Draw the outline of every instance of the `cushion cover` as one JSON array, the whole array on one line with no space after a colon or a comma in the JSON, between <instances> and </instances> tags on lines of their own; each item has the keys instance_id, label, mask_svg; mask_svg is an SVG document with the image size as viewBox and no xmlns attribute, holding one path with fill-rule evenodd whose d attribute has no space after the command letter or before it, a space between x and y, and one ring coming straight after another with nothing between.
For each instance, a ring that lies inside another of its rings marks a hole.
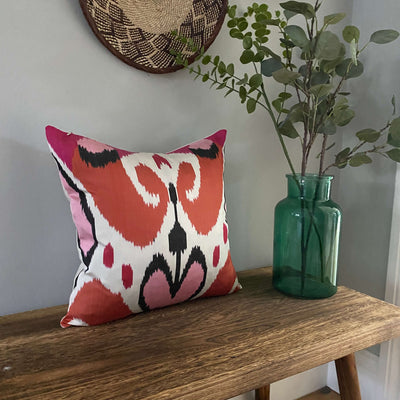
<instances>
[{"instance_id":1,"label":"cushion cover","mask_svg":"<svg viewBox=\"0 0 400 400\"><path fill-rule=\"evenodd\" d=\"M225 209L223 175L224 158L223 151L227 131L222 130L206 138L166 154L130 152L48 126L46 130L47 141L58 166L61 182L70 203L71 212L77 231L77 245L81 263L74 280L67 314L61 321L61 327L95 325L122 318L134 313L142 312L201 297L222 295L234 292L240 288L230 255Z\"/></svg>"}]
</instances>

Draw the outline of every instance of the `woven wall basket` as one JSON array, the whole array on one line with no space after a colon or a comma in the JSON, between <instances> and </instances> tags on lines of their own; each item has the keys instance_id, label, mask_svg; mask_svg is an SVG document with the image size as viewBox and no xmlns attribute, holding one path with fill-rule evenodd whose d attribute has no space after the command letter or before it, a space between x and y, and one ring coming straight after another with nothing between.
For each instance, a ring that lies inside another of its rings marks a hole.
<instances>
[{"instance_id":1,"label":"woven wall basket","mask_svg":"<svg viewBox=\"0 0 400 400\"><path fill-rule=\"evenodd\" d=\"M180 41L173 36L172 32L176 31L181 36L192 38L197 48L208 48L217 36L222 25L227 9L227 0L80 0L81 7L88 22L98 39L116 56L129 65L151 73L165 73L174 71L183 67L175 65L175 57L170 54L171 49L181 52L189 62L193 62L197 54L190 50Z\"/></svg>"}]
</instances>

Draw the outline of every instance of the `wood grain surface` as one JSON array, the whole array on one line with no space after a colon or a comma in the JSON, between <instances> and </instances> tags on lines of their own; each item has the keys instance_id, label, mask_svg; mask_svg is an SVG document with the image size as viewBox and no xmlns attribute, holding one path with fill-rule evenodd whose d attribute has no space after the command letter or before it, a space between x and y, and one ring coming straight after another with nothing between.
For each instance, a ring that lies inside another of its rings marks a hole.
<instances>
[{"instance_id":1,"label":"wood grain surface","mask_svg":"<svg viewBox=\"0 0 400 400\"><path fill-rule=\"evenodd\" d=\"M130 317L116 322L94 327L61 329L58 322L66 310L63 306L0 317L0 396L1 400L22 399L86 399L107 400L111 399L156 400L224 400L336 359L400 335L400 308L343 287L331 298L319 300L301 300L284 296L271 287L271 267L241 272L239 278L244 290L228 296L198 300Z\"/></svg>"}]
</instances>

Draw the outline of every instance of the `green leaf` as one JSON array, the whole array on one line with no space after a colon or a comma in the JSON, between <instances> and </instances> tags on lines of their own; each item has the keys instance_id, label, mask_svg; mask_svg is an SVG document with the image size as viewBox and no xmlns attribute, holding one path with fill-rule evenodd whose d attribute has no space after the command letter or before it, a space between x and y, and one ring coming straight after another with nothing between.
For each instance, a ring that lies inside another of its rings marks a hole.
<instances>
[{"instance_id":1,"label":"green leaf","mask_svg":"<svg viewBox=\"0 0 400 400\"><path fill-rule=\"evenodd\" d=\"M254 74L254 75L250 77L249 84L252 89L256 89L257 88L262 84L263 80L262 75L260 74Z\"/></svg>"},{"instance_id":2,"label":"green leaf","mask_svg":"<svg viewBox=\"0 0 400 400\"><path fill-rule=\"evenodd\" d=\"M350 166L355 167L362 166L360 165L372 163L372 159L364 153L357 153L350 159L349 164Z\"/></svg>"},{"instance_id":3,"label":"green leaf","mask_svg":"<svg viewBox=\"0 0 400 400\"><path fill-rule=\"evenodd\" d=\"M229 33L232 38L243 39L244 35L243 34L240 30L236 28L231 28L233 29L230 29Z\"/></svg>"},{"instance_id":4,"label":"green leaf","mask_svg":"<svg viewBox=\"0 0 400 400\"><path fill-rule=\"evenodd\" d=\"M318 133L326 134L327 135L331 135L336 133L336 126L334 122L331 118L328 118L318 130Z\"/></svg>"},{"instance_id":5,"label":"green leaf","mask_svg":"<svg viewBox=\"0 0 400 400\"><path fill-rule=\"evenodd\" d=\"M242 79L237 82L238 85L243 85L247 84L248 80L248 75L249 74L245 73Z\"/></svg>"},{"instance_id":6,"label":"green leaf","mask_svg":"<svg viewBox=\"0 0 400 400\"><path fill-rule=\"evenodd\" d=\"M372 129L369 128L358 131L356 134L360 141L364 141L369 143L373 143L377 140L378 140L380 136L380 132L377 131L373 129Z\"/></svg>"},{"instance_id":7,"label":"green leaf","mask_svg":"<svg viewBox=\"0 0 400 400\"><path fill-rule=\"evenodd\" d=\"M370 38L370 42L376 43L379 44L384 44L389 43L397 39L400 33L395 30L389 29L387 30L380 30L373 33Z\"/></svg>"},{"instance_id":8,"label":"green leaf","mask_svg":"<svg viewBox=\"0 0 400 400\"><path fill-rule=\"evenodd\" d=\"M354 117L356 113L352 110L348 108L343 108L345 109L340 109L336 112L334 112L334 123L339 126L344 126L348 124Z\"/></svg>"},{"instance_id":9,"label":"green leaf","mask_svg":"<svg viewBox=\"0 0 400 400\"><path fill-rule=\"evenodd\" d=\"M226 72L231 76L234 75L234 66L231 62L226 68Z\"/></svg>"},{"instance_id":10,"label":"green leaf","mask_svg":"<svg viewBox=\"0 0 400 400\"><path fill-rule=\"evenodd\" d=\"M350 106L348 106L348 101L346 97L338 97L335 102L334 109L334 113L337 112L342 109L346 109Z\"/></svg>"},{"instance_id":11,"label":"green leaf","mask_svg":"<svg viewBox=\"0 0 400 400\"><path fill-rule=\"evenodd\" d=\"M224 82L220 84L216 89L216 90L220 90L226 87L226 82Z\"/></svg>"},{"instance_id":12,"label":"green leaf","mask_svg":"<svg viewBox=\"0 0 400 400\"><path fill-rule=\"evenodd\" d=\"M289 20L289 19L297 15L297 13L292 11L286 10L284 10L284 14L288 22Z\"/></svg>"},{"instance_id":13,"label":"green leaf","mask_svg":"<svg viewBox=\"0 0 400 400\"><path fill-rule=\"evenodd\" d=\"M226 73L226 67L225 63L221 61L218 66L218 71L221 76L225 75Z\"/></svg>"},{"instance_id":14,"label":"green leaf","mask_svg":"<svg viewBox=\"0 0 400 400\"><path fill-rule=\"evenodd\" d=\"M255 32L255 36L258 37L262 37L267 35L268 34L268 30L264 27L263 28L257 29Z\"/></svg>"},{"instance_id":15,"label":"green leaf","mask_svg":"<svg viewBox=\"0 0 400 400\"><path fill-rule=\"evenodd\" d=\"M325 96L330 92L333 87L331 84L317 84L319 85L315 85L310 88L311 93L317 98L320 98Z\"/></svg>"},{"instance_id":16,"label":"green leaf","mask_svg":"<svg viewBox=\"0 0 400 400\"><path fill-rule=\"evenodd\" d=\"M391 101L391 103L393 107L393 111L392 115L395 115L396 113L396 100L395 95L393 95Z\"/></svg>"},{"instance_id":17,"label":"green leaf","mask_svg":"<svg viewBox=\"0 0 400 400\"><path fill-rule=\"evenodd\" d=\"M303 122L304 120L304 116L308 114L308 112L307 114L308 107L306 103L301 102L296 104L292 106L289 112L288 118L292 123L299 122Z\"/></svg>"},{"instance_id":18,"label":"green leaf","mask_svg":"<svg viewBox=\"0 0 400 400\"><path fill-rule=\"evenodd\" d=\"M280 19L267 19L263 21L267 24L265 25L279 26L280 24Z\"/></svg>"},{"instance_id":19,"label":"green leaf","mask_svg":"<svg viewBox=\"0 0 400 400\"><path fill-rule=\"evenodd\" d=\"M292 97L292 94L287 92L281 92L280 94L279 92L279 97L283 100L287 100Z\"/></svg>"},{"instance_id":20,"label":"green leaf","mask_svg":"<svg viewBox=\"0 0 400 400\"><path fill-rule=\"evenodd\" d=\"M275 59L279 61L281 61L281 57L277 54L272 51L272 50L265 46L260 46L260 50L264 52L266 56L270 56Z\"/></svg>"},{"instance_id":21,"label":"green leaf","mask_svg":"<svg viewBox=\"0 0 400 400\"><path fill-rule=\"evenodd\" d=\"M247 64L253 61L255 55L253 51L251 50L244 50L240 58L240 60L243 64Z\"/></svg>"},{"instance_id":22,"label":"green leaf","mask_svg":"<svg viewBox=\"0 0 400 400\"><path fill-rule=\"evenodd\" d=\"M282 68L272 73L273 78L279 83L288 84L292 82L301 76L299 73L292 71L286 69L286 68Z\"/></svg>"},{"instance_id":23,"label":"green leaf","mask_svg":"<svg viewBox=\"0 0 400 400\"><path fill-rule=\"evenodd\" d=\"M247 111L250 114L254 112L256 108L256 100L252 98L249 98L247 101L246 105Z\"/></svg>"},{"instance_id":24,"label":"green leaf","mask_svg":"<svg viewBox=\"0 0 400 400\"><path fill-rule=\"evenodd\" d=\"M388 144L389 144L395 147L400 147L400 116L392 121L389 129L388 140Z\"/></svg>"},{"instance_id":25,"label":"green leaf","mask_svg":"<svg viewBox=\"0 0 400 400\"><path fill-rule=\"evenodd\" d=\"M236 19L232 19L227 22L227 27L232 28L236 27L237 23L237 20Z\"/></svg>"},{"instance_id":26,"label":"green leaf","mask_svg":"<svg viewBox=\"0 0 400 400\"><path fill-rule=\"evenodd\" d=\"M235 17L237 5L232 5L234 6L229 6L228 9L228 15L230 18L234 18Z\"/></svg>"},{"instance_id":27,"label":"green leaf","mask_svg":"<svg viewBox=\"0 0 400 400\"><path fill-rule=\"evenodd\" d=\"M294 44L299 47L302 48L306 47L309 43L309 41L306 35L306 34L302 28L296 25L287 25L284 30Z\"/></svg>"},{"instance_id":28,"label":"green leaf","mask_svg":"<svg viewBox=\"0 0 400 400\"><path fill-rule=\"evenodd\" d=\"M259 23L265 28L265 27L270 19L270 14L267 15L262 13L257 13L255 17L256 22Z\"/></svg>"},{"instance_id":29,"label":"green leaf","mask_svg":"<svg viewBox=\"0 0 400 400\"><path fill-rule=\"evenodd\" d=\"M350 25L345 27L342 32L343 38L346 42L351 43L351 42L354 38L357 44L358 43L360 35L360 33L359 29L355 26Z\"/></svg>"},{"instance_id":30,"label":"green leaf","mask_svg":"<svg viewBox=\"0 0 400 400\"><path fill-rule=\"evenodd\" d=\"M252 38L249 36L245 36L243 39L243 40L242 44L244 49L250 49L252 47L253 43Z\"/></svg>"},{"instance_id":31,"label":"green leaf","mask_svg":"<svg viewBox=\"0 0 400 400\"><path fill-rule=\"evenodd\" d=\"M290 120L286 119L286 120L280 123L279 126L279 130L280 134L290 138L297 138L299 135L295 128L294 128L293 124Z\"/></svg>"},{"instance_id":32,"label":"green leaf","mask_svg":"<svg viewBox=\"0 0 400 400\"><path fill-rule=\"evenodd\" d=\"M292 1L288 1L284 3L280 3L280 6L285 10L304 15L306 19L309 19L315 17L315 13L314 9L311 4L302 2Z\"/></svg>"},{"instance_id":33,"label":"green leaf","mask_svg":"<svg viewBox=\"0 0 400 400\"><path fill-rule=\"evenodd\" d=\"M324 17L324 25L332 25L337 23L344 19L346 15L345 13L334 13L336 14L331 14Z\"/></svg>"},{"instance_id":34,"label":"green leaf","mask_svg":"<svg viewBox=\"0 0 400 400\"><path fill-rule=\"evenodd\" d=\"M291 48L295 47L295 45L291 40L283 39L281 37L280 41L284 48L285 47L286 47L290 49Z\"/></svg>"},{"instance_id":35,"label":"green leaf","mask_svg":"<svg viewBox=\"0 0 400 400\"><path fill-rule=\"evenodd\" d=\"M274 100L271 103L275 109L278 113L282 111L282 99L278 98Z\"/></svg>"},{"instance_id":36,"label":"green leaf","mask_svg":"<svg viewBox=\"0 0 400 400\"><path fill-rule=\"evenodd\" d=\"M313 71L311 75L311 79L310 82L312 86L321 84L325 84L329 82L330 76L326 73L322 71Z\"/></svg>"},{"instance_id":37,"label":"green leaf","mask_svg":"<svg viewBox=\"0 0 400 400\"><path fill-rule=\"evenodd\" d=\"M226 92L227 93L223 96L226 97L234 91L234 90L235 89L231 88Z\"/></svg>"},{"instance_id":38,"label":"green leaf","mask_svg":"<svg viewBox=\"0 0 400 400\"><path fill-rule=\"evenodd\" d=\"M256 53L253 59L253 62L256 63L261 62L264 58L265 55L263 51L259 51L258 53L257 51L257 55Z\"/></svg>"},{"instance_id":39,"label":"green leaf","mask_svg":"<svg viewBox=\"0 0 400 400\"><path fill-rule=\"evenodd\" d=\"M396 148L388 151L386 153L393 161L400 162L400 149Z\"/></svg>"},{"instance_id":40,"label":"green leaf","mask_svg":"<svg viewBox=\"0 0 400 400\"><path fill-rule=\"evenodd\" d=\"M326 98L321 101L322 100L320 100L317 106L316 122L317 121L322 121L326 119L329 115L328 111L331 107L330 102L329 104L327 98Z\"/></svg>"},{"instance_id":41,"label":"green leaf","mask_svg":"<svg viewBox=\"0 0 400 400\"><path fill-rule=\"evenodd\" d=\"M348 147L338 153L335 158L335 165L339 168L344 168L347 164L347 158L350 153L351 149Z\"/></svg>"},{"instance_id":42,"label":"green leaf","mask_svg":"<svg viewBox=\"0 0 400 400\"><path fill-rule=\"evenodd\" d=\"M340 76L342 77L346 75L346 79L355 78L363 74L364 69L363 65L359 60L356 66L355 64L354 64L351 58L347 58L335 68L336 73Z\"/></svg>"},{"instance_id":43,"label":"green leaf","mask_svg":"<svg viewBox=\"0 0 400 400\"><path fill-rule=\"evenodd\" d=\"M315 55L317 59L324 60L335 60L340 56L341 52L341 48L342 44L340 42L338 37L334 34L328 31L324 31L319 35L318 40L316 46Z\"/></svg>"},{"instance_id":44,"label":"green leaf","mask_svg":"<svg viewBox=\"0 0 400 400\"><path fill-rule=\"evenodd\" d=\"M256 41L261 44L265 43L269 41L269 38L266 36L262 37L261 38L259 37L256 38Z\"/></svg>"},{"instance_id":45,"label":"green leaf","mask_svg":"<svg viewBox=\"0 0 400 400\"><path fill-rule=\"evenodd\" d=\"M332 73L335 70L336 66L343 62L346 53L346 49L343 43L341 43L340 53L338 57L336 59L332 60L322 60L320 63L320 69L324 72L328 73Z\"/></svg>"},{"instance_id":46,"label":"green leaf","mask_svg":"<svg viewBox=\"0 0 400 400\"><path fill-rule=\"evenodd\" d=\"M204 56L202 60L202 64L207 65L211 60L211 56L207 55L205 56Z\"/></svg>"},{"instance_id":47,"label":"green leaf","mask_svg":"<svg viewBox=\"0 0 400 400\"><path fill-rule=\"evenodd\" d=\"M239 95L240 99L244 102L246 100L247 92L246 88L244 86L240 86L239 91Z\"/></svg>"},{"instance_id":48,"label":"green leaf","mask_svg":"<svg viewBox=\"0 0 400 400\"><path fill-rule=\"evenodd\" d=\"M207 74L203 75L202 80L204 82L208 81L209 80L209 76L210 75Z\"/></svg>"},{"instance_id":49,"label":"green leaf","mask_svg":"<svg viewBox=\"0 0 400 400\"><path fill-rule=\"evenodd\" d=\"M238 26L238 29L242 32L247 29L248 25L248 22L244 20L243 20L239 22L237 26Z\"/></svg>"},{"instance_id":50,"label":"green leaf","mask_svg":"<svg viewBox=\"0 0 400 400\"><path fill-rule=\"evenodd\" d=\"M298 69L298 72L305 78L308 72L308 68L306 64L301 65Z\"/></svg>"},{"instance_id":51,"label":"green leaf","mask_svg":"<svg viewBox=\"0 0 400 400\"><path fill-rule=\"evenodd\" d=\"M274 72L282 68L282 65L280 61L274 58L270 58L263 61L262 60L261 67L261 72L264 76L271 77Z\"/></svg>"},{"instance_id":52,"label":"green leaf","mask_svg":"<svg viewBox=\"0 0 400 400\"><path fill-rule=\"evenodd\" d=\"M265 24L258 22L256 22L251 25L254 30L260 29L261 28L265 28Z\"/></svg>"}]
</instances>

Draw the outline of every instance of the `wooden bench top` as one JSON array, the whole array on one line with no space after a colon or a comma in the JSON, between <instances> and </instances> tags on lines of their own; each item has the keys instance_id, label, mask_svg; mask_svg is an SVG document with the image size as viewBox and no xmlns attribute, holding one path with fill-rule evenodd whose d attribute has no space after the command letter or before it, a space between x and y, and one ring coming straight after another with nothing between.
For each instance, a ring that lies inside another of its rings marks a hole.
<instances>
[{"instance_id":1,"label":"wooden bench top","mask_svg":"<svg viewBox=\"0 0 400 400\"><path fill-rule=\"evenodd\" d=\"M0 396L1 400L22 399L76 399L193 400L223 400L312 368L400 335L400 308L344 287L339 287L337 294L330 298L321 300L300 300L284 296L273 289L271 281L272 268L262 268L238 273L243 290L228 296L198 300L130 317L126 319L101 326L61 329L58 322L67 308L62 306L0 317Z\"/></svg>"}]
</instances>

